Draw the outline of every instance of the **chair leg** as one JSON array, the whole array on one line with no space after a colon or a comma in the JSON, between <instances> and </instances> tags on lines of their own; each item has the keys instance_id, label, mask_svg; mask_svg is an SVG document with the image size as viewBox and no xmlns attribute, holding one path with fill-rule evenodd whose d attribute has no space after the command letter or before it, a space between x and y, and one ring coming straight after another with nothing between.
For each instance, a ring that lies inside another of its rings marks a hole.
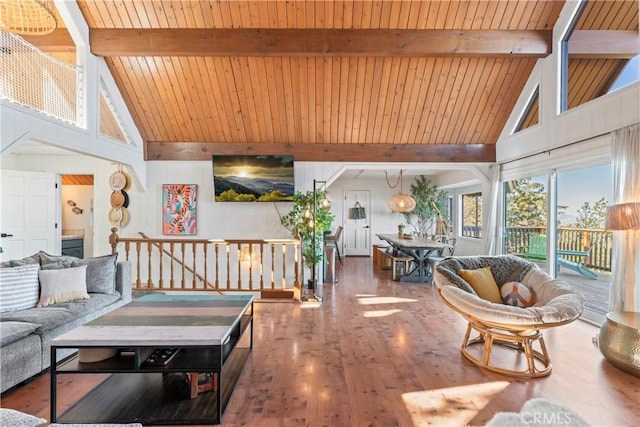
<instances>
[{"instance_id":1,"label":"chair leg","mask_svg":"<svg viewBox=\"0 0 640 427\"><path fill-rule=\"evenodd\" d=\"M337 241L336 243L335 241L334 243L336 250L336 251L338 258L338 259L341 265L343 263L342 260L338 245Z\"/></svg>"}]
</instances>

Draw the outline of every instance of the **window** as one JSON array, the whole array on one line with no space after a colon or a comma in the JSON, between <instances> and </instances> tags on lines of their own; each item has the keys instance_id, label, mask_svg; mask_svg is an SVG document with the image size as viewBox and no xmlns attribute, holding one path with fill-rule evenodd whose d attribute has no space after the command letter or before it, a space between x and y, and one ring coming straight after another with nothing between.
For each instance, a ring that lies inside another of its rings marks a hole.
<instances>
[{"instance_id":1,"label":"window","mask_svg":"<svg viewBox=\"0 0 640 427\"><path fill-rule=\"evenodd\" d=\"M462 195L462 236L470 237L478 239L482 237L482 192L467 194Z\"/></svg>"},{"instance_id":2,"label":"window","mask_svg":"<svg viewBox=\"0 0 640 427\"><path fill-rule=\"evenodd\" d=\"M548 221L547 216L547 204L548 196L546 175L527 177L508 181L504 183L504 221L505 225L504 236L504 253L511 254L516 254L535 262L546 262L547 256L546 230Z\"/></svg>"}]
</instances>

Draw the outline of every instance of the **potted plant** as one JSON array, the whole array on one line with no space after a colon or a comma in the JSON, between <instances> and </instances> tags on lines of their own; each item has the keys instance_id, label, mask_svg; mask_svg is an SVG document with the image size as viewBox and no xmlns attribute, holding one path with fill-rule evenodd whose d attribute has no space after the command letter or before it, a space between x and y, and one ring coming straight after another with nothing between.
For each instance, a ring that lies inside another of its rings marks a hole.
<instances>
[{"instance_id":1,"label":"potted plant","mask_svg":"<svg viewBox=\"0 0 640 427\"><path fill-rule=\"evenodd\" d=\"M299 192L294 193L292 210L280 218L281 224L291 232L292 236L300 239L302 243L304 265L311 269L314 268L319 264L323 257L323 237L325 232L330 230L335 217L323 202L326 201L326 190L316 190L315 195L311 190L305 193ZM315 247L313 243L314 235L315 228ZM310 282L309 287L315 286Z\"/></svg>"},{"instance_id":2,"label":"potted plant","mask_svg":"<svg viewBox=\"0 0 640 427\"><path fill-rule=\"evenodd\" d=\"M399 223L397 227L398 227L398 237L403 237L404 233L405 225L403 223Z\"/></svg>"},{"instance_id":3,"label":"potted plant","mask_svg":"<svg viewBox=\"0 0 640 427\"><path fill-rule=\"evenodd\" d=\"M412 226L416 235L422 237L426 236L433 227L437 225L438 221L445 218L441 215L442 209L443 192L437 190L437 186L433 185L431 179L427 179L424 175L420 175L410 186L410 193L416 203L415 208L410 212L403 213L408 225Z\"/></svg>"}]
</instances>

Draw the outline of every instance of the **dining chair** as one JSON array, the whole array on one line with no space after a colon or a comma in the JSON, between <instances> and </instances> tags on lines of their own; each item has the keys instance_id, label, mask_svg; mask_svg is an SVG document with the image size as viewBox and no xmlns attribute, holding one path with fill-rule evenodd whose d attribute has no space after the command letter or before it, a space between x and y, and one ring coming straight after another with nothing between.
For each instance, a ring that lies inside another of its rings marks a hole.
<instances>
[{"instance_id":1,"label":"dining chair","mask_svg":"<svg viewBox=\"0 0 640 427\"><path fill-rule=\"evenodd\" d=\"M325 245L331 245L335 247L339 262L342 264L342 260L340 252L338 243L341 237L341 235L343 231L343 226L341 225L337 227L335 234L331 235L325 235L324 237L324 241Z\"/></svg>"},{"instance_id":2,"label":"dining chair","mask_svg":"<svg viewBox=\"0 0 640 427\"><path fill-rule=\"evenodd\" d=\"M432 273L434 272L437 264L441 261L447 257L454 255L457 238L444 236L438 236L445 239L441 240L437 240L448 245L440 253L428 256L428 261L431 268Z\"/></svg>"}]
</instances>

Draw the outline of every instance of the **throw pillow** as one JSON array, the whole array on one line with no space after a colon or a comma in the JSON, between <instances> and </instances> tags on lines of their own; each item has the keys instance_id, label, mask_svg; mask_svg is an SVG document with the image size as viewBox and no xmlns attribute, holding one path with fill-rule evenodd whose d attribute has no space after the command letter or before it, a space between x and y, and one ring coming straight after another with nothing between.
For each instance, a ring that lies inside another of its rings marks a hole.
<instances>
[{"instance_id":1,"label":"throw pillow","mask_svg":"<svg viewBox=\"0 0 640 427\"><path fill-rule=\"evenodd\" d=\"M117 252L114 254L91 258L73 260L72 267L86 265L87 269L86 282L87 280L87 292L92 293L115 294Z\"/></svg>"},{"instance_id":2,"label":"throw pillow","mask_svg":"<svg viewBox=\"0 0 640 427\"><path fill-rule=\"evenodd\" d=\"M533 305L535 301L535 295L528 287L521 283L513 281L515 282L507 282L500 287L500 293L504 304L521 307L528 307Z\"/></svg>"},{"instance_id":3,"label":"throw pillow","mask_svg":"<svg viewBox=\"0 0 640 427\"><path fill-rule=\"evenodd\" d=\"M71 256L65 255L52 255L47 253L43 251L39 251L37 255L38 255L40 262L41 266L52 263L61 262L71 262L79 258Z\"/></svg>"},{"instance_id":4,"label":"throw pillow","mask_svg":"<svg viewBox=\"0 0 640 427\"><path fill-rule=\"evenodd\" d=\"M63 269L45 270L40 270L39 274L41 289L41 294L38 302L37 307L43 307L54 304L89 298L86 286L86 272L87 266L81 266Z\"/></svg>"},{"instance_id":5,"label":"throw pillow","mask_svg":"<svg viewBox=\"0 0 640 427\"><path fill-rule=\"evenodd\" d=\"M49 422L45 419L41 418L12 409L6 408L0 408L0 426L23 427L32 427L47 426Z\"/></svg>"},{"instance_id":6,"label":"throw pillow","mask_svg":"<svg viewBox=\"0 0 640 427\"><path fill-rule=\"evenodd\" d=\"M60 261L52 262L41 266L41 270L52 270L57 269L68 268L72 266L72 260L62 260Z\"/></svg>"},{"instance_id":7,"label":"throw pillow","mask_svg":"<svg viewBox=\"0 0 640 427\"><path fill-rule=\"evenodd\" d=\"M24 266L0 268L0 312L9 312L26 309L34 308L38 300L39 289L38 276L39 264L29 264Z\"/></svg>"},{"instance_id":8,"label":"throw pillow","mask_svg":"<svg viewBox=\"0 0 640 427\"><path fill-rule=\"evenodd\" d=\"M501 304L503 303L498 286L491 271L490 267L485 267L473 270L469 270L461 269L458 273L474 290L479 297L492 302Z\"/></svg>"}]
</instances>

